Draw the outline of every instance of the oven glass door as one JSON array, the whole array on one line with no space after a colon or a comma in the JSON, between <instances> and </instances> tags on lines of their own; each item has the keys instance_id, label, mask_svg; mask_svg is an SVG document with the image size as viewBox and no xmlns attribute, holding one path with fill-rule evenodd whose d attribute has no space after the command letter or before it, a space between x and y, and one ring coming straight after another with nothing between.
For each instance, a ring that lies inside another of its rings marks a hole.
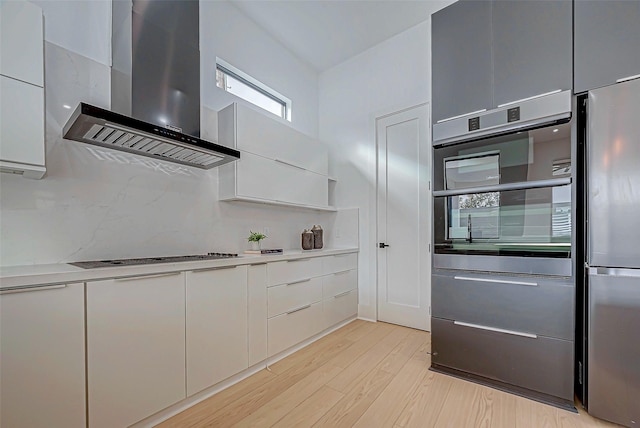
<instances>
[{"instance_id":1,"label":"oven glass door","mask_svg":"<svg viewBox=\"0 0 640 428\"><path fill-rule=\"evenodd\" d=\"M460 254L553 257L571 258L571 184L561 186L543 187L476 193L464 193L434 197L434 237L436 254Z\"/></svg>"}]
</instances>

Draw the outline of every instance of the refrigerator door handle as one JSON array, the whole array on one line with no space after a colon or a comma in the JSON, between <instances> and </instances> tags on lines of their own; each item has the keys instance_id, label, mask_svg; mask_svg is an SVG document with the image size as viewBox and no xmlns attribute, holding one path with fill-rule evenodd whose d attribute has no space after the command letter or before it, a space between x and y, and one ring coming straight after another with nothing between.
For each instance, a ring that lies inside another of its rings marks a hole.
<instances>
[{"instance_id":1,"label":"refrigerator door handle","mask_svg":"<svg viewBox=\"0 0 640 428\"><path fill-rule=\"evenodd\" d=\"M640 278L640 269L611 268L605 267L588 267L588 271L589 275L605 275L609 276L630 277L636 277Z\"/></svg>"}]
</instances>

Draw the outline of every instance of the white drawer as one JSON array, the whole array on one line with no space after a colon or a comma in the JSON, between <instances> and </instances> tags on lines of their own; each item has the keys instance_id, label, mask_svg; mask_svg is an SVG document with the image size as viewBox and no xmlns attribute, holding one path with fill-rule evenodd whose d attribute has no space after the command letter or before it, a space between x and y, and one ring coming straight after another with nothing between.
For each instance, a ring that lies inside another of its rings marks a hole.
<instances>
[{"instance_id":1,"label":"white drawer","mask_svg":"<svg viewBox=\"0 0 640 428\"><path fill-rule=\"evenodd\" d=\"M323 266L322 267L323 274L326 274L344 271L357 268L357 253L350 253L348 254L342 254L333 256L323 257L322 262Z\"/></svg>"},{"instance_id":2,"label":"white drawer","mask_svg":"<svg viewBox=\"0 0 640 428\"><path fill-rule=\"evenodd\" d=\"M323 277L315 277L317 278L306 279L283 285L276 286L268 288L268 316L269 318L322 300L323 292Z\"/></svg>"},{"instance_id":3,"label":"white drawer","mask_svg":"<svg viewBox=\"0 0 640 428\"><path fill-rule=\"evenodd\" d=\"M358 306L358 290L352 290L350 291L336 296L323 301L323 310L324 322L323 329L329 327L357 314Z\"/></svg>"},{"instance_id":4,"label":"white drawer","mask_svg":"<svg viewBox=\"0 0 640 428\"><path fill-rule=\"evenodd\" d=\"M271 286L290 283L297 281L315 277L322 275L322 263L321 258L308 258L275 262L267 264L267 272L268 286Z\"/></svg>"},{"instance_id":5,"label":"white drawer","mask_svg":"<svg viewBox=\"0 0 640 428\"><path fill-rule=\"evenodd\" d=\"M268 320L268 355L272 356L316 334L323 329L323 302L318 302L303 309L289 312L275 317Z\"/></svg>"},{"instance_id":6,"label":"white drawer","mask_svg":"<svg viewBox=\"0 0 640 428\"><path fill-rule=\"evenodd\" d=\"M351 270L343 271L321 277L323 278L322 293L323 298L326 299L357 288L357 272L356 268Z\"/></svg>"}]
</instances>

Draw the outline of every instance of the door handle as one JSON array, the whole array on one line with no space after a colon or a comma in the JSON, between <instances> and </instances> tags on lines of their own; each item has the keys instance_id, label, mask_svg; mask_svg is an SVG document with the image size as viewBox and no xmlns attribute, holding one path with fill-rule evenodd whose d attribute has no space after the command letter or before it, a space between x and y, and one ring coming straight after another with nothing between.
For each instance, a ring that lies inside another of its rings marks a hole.
<instances>
[{"instance_id":1,"label":"door handle","mask_svg":"<svg viewBox=\"0 0 640 428\"><path fill-rule=\"evenodd\" d=\"M391 246L389 245L381 242L380 244L379 242L379 248L383 248Z\"/></svg>"}]
</instances>

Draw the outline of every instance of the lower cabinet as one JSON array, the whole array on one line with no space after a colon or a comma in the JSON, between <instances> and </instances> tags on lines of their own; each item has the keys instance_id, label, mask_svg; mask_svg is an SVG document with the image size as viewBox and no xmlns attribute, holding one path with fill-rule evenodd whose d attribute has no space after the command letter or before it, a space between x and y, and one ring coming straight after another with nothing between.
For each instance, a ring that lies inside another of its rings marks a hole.
<instances>
[{"instance_id":1,"label":"lower cabinet","mask_svg":"<svg viewBox=\"0 0 640 428\"><path fill-rule=\"evenodd\" d=\"M86 288L87 372L89 424L90 428L128 426L186 398L185 381L185 272L88 282Z\"/></svg>"},{"instance_id":2,"label":"lower cabinet","mask_svg":"<svg viewBox=\"0 0 640 428\"><path fill-rule=\"evenodd\" d=\"M248 368L248 359L247 266L230 266L216 269L186 272L186 353L187 395L190 396Z\"/></svg>"},{"instance_id":3,"label":"lower cabinet","mask_svg":"<svg viewBox=\"0 0 640 428\"><path fill-rule=\"evenodd\" d=\"M0 341L2 349L0 368L0 427L62 427L69 428L85 426L85 371L84 284L70 284L27 288L19 290L0 292Z\"/></svg>"},{"instance_id":4,"label":"lower cabinet","mask_svg":"<svg viewBox=\"0 0 640 428\"><path fill-rule=\"evenodd\" d=\"M272 356L288 348L313 336L322 330L323 321L322 302L318 302L293 309L268 320L268 355Z\"/></svg>"},{"instance_id":5,"label":"lower cabinet","mask_svg":"<svg viewBox=\"0 0 640 428\"><path fill-rule=\"evenodd\" d=\"M267 357L267 267L266 263L248 266L248 361L249 367L268 358Z\"/></svg>"}]
</instances>

